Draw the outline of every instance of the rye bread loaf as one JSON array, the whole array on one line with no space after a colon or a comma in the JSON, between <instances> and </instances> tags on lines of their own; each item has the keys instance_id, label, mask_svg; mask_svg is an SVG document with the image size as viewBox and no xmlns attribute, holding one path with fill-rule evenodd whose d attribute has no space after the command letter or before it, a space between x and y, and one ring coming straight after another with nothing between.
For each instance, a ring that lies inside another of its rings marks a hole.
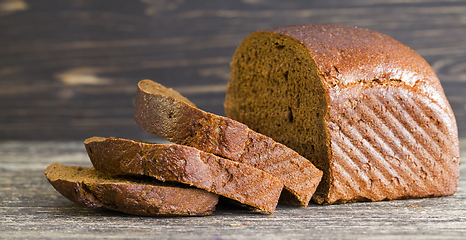
<instances>
[{"instance_id":1,"label":"rye bread loaf","mask_svg":"<svg viewBox=\"0 0 466 240\"><path fill-rule=\"evenodd\" d=\"M55 163L46 168L45 175L53 187L65 197L81 206L89 208L103 208L135 215L150 216L202 216L212 214L218 201L218 195L202 190L185 186L173 184L169 184L152 179L113 177L102 173L92 168L62 165Z\"/></svg>"},{"instance_id":2,"label":"rye bread loaf","mask_svg":"<svg viewBox=\"0 0 466 240\"><path fill-rule=\"evenodd\" d=\"M150 80L141 80L138 85L135 104L135 122L148 132L157 134L175 143L191 146L238 162L247 164L264 171L276 177L283 183L285 188L280 200L287 203L300 206L307 206L321 179L322 173L306 159L284 145L274 141L270 138L251 130L245 125L231 119L202 111L183 98L176 92Z\"/></svg>"},{"instance_id":3,"label":"rye bread loaf","mask_svg":"<svg viewBox=\"0 0 466 240\"><path fill-rule=\"evenodd\" d=\"M235 51L231 65L231 80L228 86L225 107L227 116L248 125L252 129L288 146L313 162L325 174L313 198L316 202L325 204L361 201L368 201L450 195L456 192L459 173L459 148L456 121L437 76L425 60L411 49L388 36L369 30L346 26L326 24L315 24L282 27L251 33Z\"/></svg>"},{"instance_id":4,"label":"rye bread loaf","mask_svg":"<svg viewBox=\"0 0 466 240\"><path fill-rule=\"evenodd\" d=\"M153 177L161 181L173 181L186 184L229 198L267 213L273 213L277 205L283 185L278 179L256 168L213 155L188 146L172 144L155 144L139 142L124 139L112 138L93 137L85 140L85 146L92 163L96 169L106 174L115 175L133 174Z\"/></svg>"}]
</instances>

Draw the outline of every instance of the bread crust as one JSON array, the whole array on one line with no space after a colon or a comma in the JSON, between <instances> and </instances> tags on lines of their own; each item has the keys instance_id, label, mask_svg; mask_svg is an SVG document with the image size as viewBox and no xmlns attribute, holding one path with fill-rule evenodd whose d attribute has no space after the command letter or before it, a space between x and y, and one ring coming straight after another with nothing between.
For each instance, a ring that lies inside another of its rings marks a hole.
<instances>
[{"instance_id":1,"label":"bread crust","mask_svg":"<svg viewBox=\"0 0 466 240\"><path fill-rule=\"evenodd\" d=\"M317 65L328 88L336 86L343 87L355 84L361 84L370 85L374 83L383 84L402 82L407 86L413 87L413 91L420 91L435 101L443 108L445 112L453 116L451 108L445 96L443 89L437 76L428 63L418 54L410 48L389 36L370 30L349 26L330 24L309 24L305 25L299 25L279 27L264 31L288 36L297 40L306 47Z\"/></svg>"},{"instance_id":2,"label":"bread crust","mask_svg":"<svg viewBox=\"0 0 466 240\"><path fill-rule=\"evenodd\" d=\"M157 134L175 143L191 146L241 163L247 164L264 171L276 177L284 184L285 188L281 201L298 206L307 206L322 177L322 172L315 167L311 162L284 145L276 142L266 136L253 131L243 124L236 121L200 110L178 98L172 97L170 92L174 90L164 88L159 84L149 80L141 80L139 84L135 104L135 122L148 132Z\"/></svg>"},{"instance_id":3,"label":"bread crust","mask_svg":"<svg viewBox=\"0 0 466 240\"><path fill-rule=\"evenodd\" d=\"M283 186L278 179L260 170L247 165L219 157L188 146L172 144L153 144L124 139L93 137L85 140L85 146L92 163L97 170L110 175L128 175L135 174L153 177L161 181L172 181L184 183L237 201L243 204L253 207L266 213L273 213L277 205Z\"/></svg>"},{"instance_id":4,"label":"bread crust","mask_svg":"<svg viewBox=\"0 0 466 240\"><path fill-rule=\"evenodd\" d=\"M262 132L275 139L279 139L283 134L275 130L267 131L265 124L254 124L263 120L255 113L262 111L279 112L271 106L267 110L241 105L244 97L259 96L274 87L256 84L257 88L252 88L250 82L259 82L257 76L267 76L268 65L275 71L275 62L261 62L265 67L261 69L252 53L242 59L243 49L255 49L253 45L243 46L243 44L256 44L250 39L270 38L284 40L291 46L273 46L273 42L259 42L263 45L270 44L270 48L263 51L278 52L273 48L288 49L302 53L315 65L315 70L303 69L312 73L322 87L323 99L327 100L324 107L323 144L328 150L318 166L324 171L324 177L313 199L317 202L326 204L347 202L426 197L451 195L456 192L459 173L459 148L456 121L452 110L446 98L439 80L427 62L410 48L387 36L370 30L333 24L311 24L305 25L286 26L256 32L247 37L235 54L232 65L232 78L227 91L226 112L228 117L244 122L253 129ZM313 101L313 97L309 97L303 92L291 94L289 99L284 98L282 102L298 102ZM308 154L299 143L290 146L309 159L313 158L312 154ZM291 85L308 80L288 78L288 71L285 79ZM310 111L311 109L298 108L294 111ZM235 95L241 90L243 95ZM286 65L281 65L276 69L280 69Z\"/></svg>"},{"instance_id":5,"label":"bread crust","mask_svg":"<svg viewBox=\"0 0 466 240\"><path fill-rule=\"evenodd\" d=\"M204 216L212 214L218 201L218 196L214 194L198 189L186 187L176 186L153 180L146 179L143 181L132 178L116 177L112 177L101 173L92 168L73 166L68 166L55 163L46 168L45 175L53 187L65 197L81 206L89 208L103 208L135 215L148 216Z\"/></svg>"}]
</instances>

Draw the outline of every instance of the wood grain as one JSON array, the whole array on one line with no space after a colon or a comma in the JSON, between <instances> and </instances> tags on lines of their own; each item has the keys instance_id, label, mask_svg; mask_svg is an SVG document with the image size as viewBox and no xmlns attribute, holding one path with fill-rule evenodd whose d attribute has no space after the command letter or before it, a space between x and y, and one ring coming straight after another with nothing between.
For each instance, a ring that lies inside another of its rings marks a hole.
<instances>
[{"instance_id":1,"label":"wood grain","mask_svg":"<svg viewBox=\"0 0 466 240\"><path fill-rule=\"evenodd\" d=\"M144 79L151 79L178 90L203 110L223 115L223 103L230 70L229 63L236 48L249 33L262 29L286 25L309 23L338 23L371 29L388 35L411 47L427 60L438 74L457 119L460 138L466 138L466 2L443 0L350 0L346 1L264 0L211 1L201 0L142 0L136 1L114 0L73 0L69 1L49 0L0 0L0 238L11 239L44 238L48 239L77 238L204 239L428 239L463 239L466 234L466 168L462 165L458 192L450 197L321 206L315 204L303 209L280 204L273 215L266 216L234 204L224 203L213 216L200 218L156 218L138 217L102 210L93 210L82 208L64 198L49 185L42 171L54 161L62 164L90 166L82 141L91 136L111 136L160 142L167 142L147 133L134 124L133 105L137 81ZM460 143L461 157L464 163L466 146L464 140Z\"/></svg>"},{"instance_id":2,"label":"wood grain","mask_svg":"<svg viewBox=\"0 0 466 240\"><path fill-rule=\"evenodd\" d=\"M458 193L448 197L346 204L324 206L312 204L305 208L296 207L280 204L273 215L267 215L255 212L230 202L224 202L211 217L139 217L106 210L95 210L83 208L62 197L47 181L43 172L46 166L54 162L70 165L91 165L81 141L37 141L33 142L13 141L2 141L0 145L0 208L0 239L26 239L33 238L56 239L89 239L120 238L157 239L347 239L463 239L466 233L466 166L462 165ZM461 142L461 148L466 150L466 142ZM460 158L464 161L466 154L464 150Z\"/></svg>"},{"instance_id":3,"label":"wood grain","mask_svg":"<svg viewBox=\"0 0 466 240\"><path fill-rule=\"evenodd\" d=\"M98 1L82 0L65 1L51 0L35 1L27 0L0 0L0 140L32 140L83 139L96 135L143 139L151 137L133 123L133 102L137 81L144 79L151 79L180 91L203 110L223 115L223 103L230 70L229 63L235 49L249 33L262 29L285 25L308 23L335 23L367 28L389 35L416 50L432 65L441 80L448 98L454 110L459 127L460 137L466 138L466 22L464 16L466 5L464 1L419 0L413 1L351 0L305 1L301 0L283 1L248 0L232 1L178 0L174 1L156 0L127 1L121 0L102 0Z\"/></svg>"}]
</instances>

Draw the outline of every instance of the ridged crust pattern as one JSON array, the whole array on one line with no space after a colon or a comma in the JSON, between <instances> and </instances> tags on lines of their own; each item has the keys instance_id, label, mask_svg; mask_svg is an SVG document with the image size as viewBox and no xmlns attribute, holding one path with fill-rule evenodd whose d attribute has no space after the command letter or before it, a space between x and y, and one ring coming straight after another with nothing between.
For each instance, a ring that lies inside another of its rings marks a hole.
<instances>
[{"instance_id":1,"label":"ridged crust pattern","mask_svg":"<svg viewBox=\"0 0 466 240\"><path fill-rule=\"evenodd\" d=\"M275 91L273 81L269 81L267 70L287 72L282 66L294 65L293 72L300 61L315 62L313 69L301 69L305 78L294 79L286 75L286 84L295 86L285 89L297 89L310 79L316 79L317 83L310 86L322 86L322 98L328 101L319 108L325 112L323 130L319 136L309 134L309 138L322 139L325 150L316 161L301 141L289 146L313 161L324 171L323 179L313 198L316 202L325 204L349 202L451 195L456 192L459 173L459 156L458 135L455 117L438 78L427 62L413 50L388 36L367 29L331 24L311 24L280 27L256 32L249 35L235 53L232 66L232 76L225 103L227 116L247 123L252 129L266 131L268 136L287 142L279 128L268 128L258 112L265 111L270 118L282 117L283 105L258 107L250 100L247 106L242 105L243 99L252 100L255 96L262 97L268 91ZM284 96L282 103L312 101L320 90L307 94L301 92ZM269 54L277 54L276 50L300 53L288 62L282 64ZM296 129L297 133L306 135L303 129ZM300 108L293 111L312 111ZM259 48L261 53L253 53ZM293 117L294 123L299 120Z\"/></svg>"},{"instance_id":2,"label":"ridged crust pattern","mask_svg":"<svg viewBox=\"0 0 466 240\"><path fill-rule=\"evenodd\" d=\"M404 86L376 86L369 88L354 86L336 91L331 91L332 98L329 123L332 151L333 156L330 164L333 177L327 202L344 202L362 200L378 201L388 199L441 196L450 195L456 192L459 170L458 144L456 136L456 125L452 125L448 115L444 113L439 105L423 95L414 93Z\"/></svg>"}]
</instances>

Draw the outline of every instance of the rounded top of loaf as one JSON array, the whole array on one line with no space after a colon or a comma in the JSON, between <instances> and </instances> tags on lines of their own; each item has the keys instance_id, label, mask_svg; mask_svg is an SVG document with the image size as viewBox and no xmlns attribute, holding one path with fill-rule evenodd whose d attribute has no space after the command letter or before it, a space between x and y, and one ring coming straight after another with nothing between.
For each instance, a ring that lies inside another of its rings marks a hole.
<instances>
[{"instance_id":1,"label":"rounded top of loaf","mask_svg":"<svg viewBox=\"0 0 466 240\"><path fill-rule=\"evenodd\" d=\"M435 73L428 63L418 54L407 46L388 36L374 31L350 26L331 24L309 24L305 25L286 26L260 31L282 34L296 39L308 48L328 86L332 87L336 86L343 87L347 85L358 84L395 84L402 83L426 94L444 107L450 108L439 81Z\"/></svg>"}]
</instances>

